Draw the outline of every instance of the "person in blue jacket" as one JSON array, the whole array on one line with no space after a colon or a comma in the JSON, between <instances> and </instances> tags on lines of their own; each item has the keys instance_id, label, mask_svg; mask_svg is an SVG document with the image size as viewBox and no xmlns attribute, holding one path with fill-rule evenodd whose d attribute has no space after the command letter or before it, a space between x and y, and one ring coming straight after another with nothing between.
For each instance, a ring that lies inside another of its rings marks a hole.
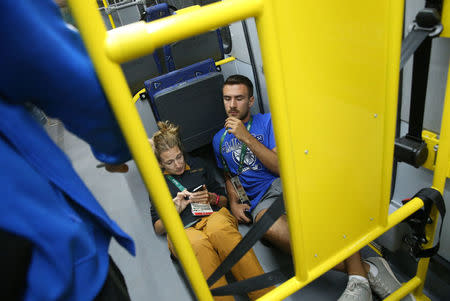
<instances>
[{"instance_id":1,"label":"person in blue jacket","mask_svg":"<svg viewBox=\"0 0 450 301\"><path fill-rule=\"evenodd\" d=\"M50 117L60 119L67 129L89 143L96 158L112 167L130 159L130 154L116 121L107 102L90 60L78 33L66 25L56 4L50 0L17 0L13 1L0 1L0 113L0 213L0 264L3 276L0 282L0 300L130 300L123 277L108 255L108 248L112 237L134 256L135 248L132 239L108 216L77 174L66 156L52 141L27 108L30 104L42 110Z\"/></svg>"}]
</instances>

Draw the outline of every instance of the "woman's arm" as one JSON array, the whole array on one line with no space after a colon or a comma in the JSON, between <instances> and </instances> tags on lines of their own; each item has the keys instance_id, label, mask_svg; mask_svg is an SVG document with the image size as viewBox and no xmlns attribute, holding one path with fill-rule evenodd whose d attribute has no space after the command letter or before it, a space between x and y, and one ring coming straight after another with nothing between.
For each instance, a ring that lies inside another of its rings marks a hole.
<instances>
[{"instance_id":1,"label":"woman's arm","mask_svg":"<svg viewBox=\"0 0 450 301\"><path fill-rule=\"evenodd\" d=\"M184 210L191 201L191 200L186 197L188 197L190 193L186 190L185 190L181 192L178 192L176 197L172 199L174 203L176 209L179 214ZM159 219L154 222L154 227L155 231L158 235L162 235L166 233L166 230L161 219Z\"/></svg>"},{"instance_id":2,"label":"woman's arm","mask_svg":"<svg viewBox=\"0 0 450 301\"><path fill-rule=\"evenodd\" d=\"M162 219L158 219L154 224L154 227L156 234L160 235L164 235L166 232L166 230L161 220Z\"/></svg>"}]
</instances>

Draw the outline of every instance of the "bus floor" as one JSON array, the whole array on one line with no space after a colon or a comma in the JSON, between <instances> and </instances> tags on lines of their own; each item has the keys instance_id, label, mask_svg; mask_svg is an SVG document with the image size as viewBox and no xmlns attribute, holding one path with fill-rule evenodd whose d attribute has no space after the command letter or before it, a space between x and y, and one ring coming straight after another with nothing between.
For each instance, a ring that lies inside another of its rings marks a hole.
<instances>
[{"instance_id":1,"label":"bus floor","mask_svg":"<svg viewBox=\"0 0 450 301\"><path fill-rule=\"evenodd\" d=\"M136 244L136 257L131 256L113 240L110 246L110 253L121 270L125 277L130 295L133 301L156 300L194 300L187 283L180 271L179 265L170 259L166 238L155 234L151 221L148 195L134 162L129 162L130 171L125 174L112 174L95 167L99 163L93 156L88 145L68 132L57 127L46 127L50 135L68 155L78 173L108 213L126 232L132 236ZM334 271L329 271L301 290L290 296L285 300L337 300L345 288L347 281L347 275ZM253 247L266 273L290 262L290 257L259 242ZM433 300L450 300L440 295L427 294ZM444 296L450 296L450 283L444 283ZM366 257L375 254L368 248L364 248L362 254ZM248 230L248 226L241 225L240 230L244 235ZM393 267L402 282L407 280ZM247 300L247 297L236 297L236 300Z\"/></svg>"}]
</instances>

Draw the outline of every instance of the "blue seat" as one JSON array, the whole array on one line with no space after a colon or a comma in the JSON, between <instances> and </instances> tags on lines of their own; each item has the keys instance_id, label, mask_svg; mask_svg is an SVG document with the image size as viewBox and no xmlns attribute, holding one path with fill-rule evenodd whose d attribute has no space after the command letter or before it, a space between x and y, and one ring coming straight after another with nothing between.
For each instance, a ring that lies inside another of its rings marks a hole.
<instances>
[{"instance_id":1,"label":"blue seat","mask_svg":"<svg viewBox=\"0 0 450 301\"><path fill-rule=\"evenodd\" d=\"M152 53L152 54L138 58L132 61L122 64L122 69L131 91L133 95L134 95L144 87L144 82L146 79L156 77L164 73L162 61L164 61L163 56L158 55L158 52L162 52L159 48ZM150 22L160 18L166 17L170 15L169 6L165 3L147 8L145 21Z\"/></svg>"},{"instance_id":2,"label":"blue seat","mask_svg":"<svg viewBox=\"0 0 450 301\"><path fill-rule=\"evenodd\" d=\"M163 47L165 66L168 72L183 68L210 58L216 61L222 60L224 57L224 50L220 29L211 31L183 40L172 43ZM147 22L166 17L171 15L168 4L166 3L163 3L146 8L146 20Z\"/></svg>"},{"instance_id":3,"label":"blue seat","mask_svg":"<svg viewBox=\"0 0 450 301\"><path fill-rule=\"evenodd\" d=\"M220 30L214 30L190 38L175 42L166 46L164 49L165 59L166 65L169 71L173 71L188 66L206 59L211 58L215 61L218 61L224 59L224 49Z\"/></svg>"},{"instance_id":4,"label":"blue seat","mask_svg":"<svg viewBox=\"0 0 450 301\"><path fill-rule=\"evenodd\" d=\"M146 81L144 84L149 98L149 102L156 120L161 121L169 120L180 125L180 136L185 147L185 150L189 152L210 143L215 133L223 127L226 116L222 99L222 88L224 80L222 74L216 71L215 63L211 58L204 61L157 77Z\"/></svg>"}]
</instances>

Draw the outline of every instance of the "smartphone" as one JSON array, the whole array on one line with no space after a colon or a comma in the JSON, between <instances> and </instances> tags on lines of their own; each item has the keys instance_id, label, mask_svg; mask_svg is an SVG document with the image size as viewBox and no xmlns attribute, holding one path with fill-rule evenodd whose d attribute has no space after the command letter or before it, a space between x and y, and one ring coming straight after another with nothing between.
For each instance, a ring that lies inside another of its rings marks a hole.
<instances>
[{"instance_id":1,"label":"smartphone","mask_svg":"<svg viewBox=\"0 0 450 301\"><path fill-rule=\"evenodd\" d=\"M204 184L203 184L201 185L200 185L192 190L192 192L196 192L204 190Z\"/></svg>"}]
</instances>

